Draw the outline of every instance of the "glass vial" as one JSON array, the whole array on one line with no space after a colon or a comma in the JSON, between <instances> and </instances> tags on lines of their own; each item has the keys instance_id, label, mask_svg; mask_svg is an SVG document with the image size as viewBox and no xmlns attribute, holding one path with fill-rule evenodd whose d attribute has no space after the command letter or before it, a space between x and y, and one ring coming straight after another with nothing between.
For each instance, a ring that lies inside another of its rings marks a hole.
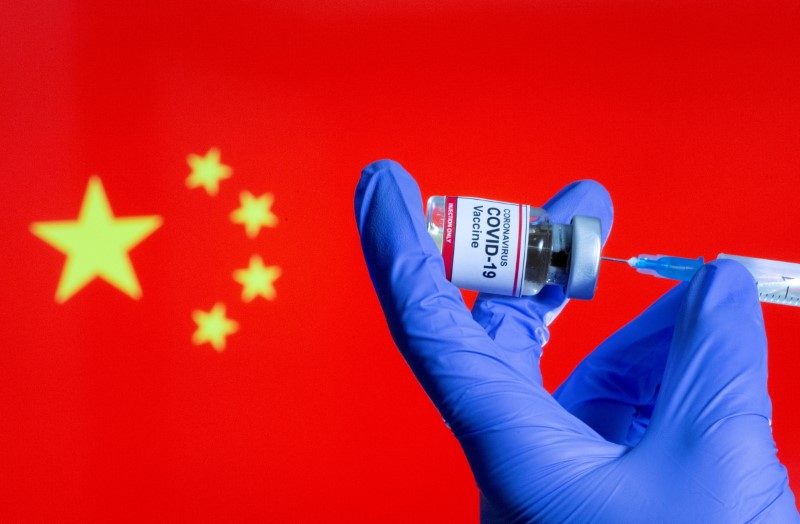
<instances>
[{"instance_id":1,"label":"glass vial","mask_svg":"<svg viewBox=\"0 0 800 524\"><path fill-rule=\"evenodd\" d=\"M447 279L463 289L513 296L536 295L548 284L564 287L568 298L591 299L595 291L599 267L601 245L600 220L594 217L575 216L571 224L552 224L545 209L530 206L469 197L432 196L427 202L427 228L443 255Z\"/></svg>"}]
</instances>

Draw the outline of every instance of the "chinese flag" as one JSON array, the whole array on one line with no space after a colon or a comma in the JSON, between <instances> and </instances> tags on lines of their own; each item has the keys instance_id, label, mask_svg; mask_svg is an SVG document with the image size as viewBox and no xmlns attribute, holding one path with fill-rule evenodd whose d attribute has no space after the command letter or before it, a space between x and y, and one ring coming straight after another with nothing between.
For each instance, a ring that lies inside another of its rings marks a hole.
<instances>
[{"instance_id":1,"label":"chinese flag","mask_svg":"<svg viewBox=\"0 0 800 524\"><path fill-rule=\"evenodd\" d=\"M352 212L353 192L361 167L377 158L394 157L416 176L424 195L467 195L540 205L564 184L588 177L604 183L614 199L616 220L605 254L625 258L641 253L713 258L724 253L800 262L795 232L800 216L794 192L800 176L800 9L795 1L738 2L520 2L266 1L103 2L91 0L10 1L0 17L0 143L2 147L0 418L0 520L7 522L225 521L318 522L478 522L478 493L460 449L394 348L362 260ZM595 300L572 303L554 325L543 363L546 386L553 390L589 351L673 285L619 267L603 266ZM800 309L765 304L776 442L797 491L800 472L800 423L795 415L800 360L796 338Z\"/></svg>"}]
</instances>

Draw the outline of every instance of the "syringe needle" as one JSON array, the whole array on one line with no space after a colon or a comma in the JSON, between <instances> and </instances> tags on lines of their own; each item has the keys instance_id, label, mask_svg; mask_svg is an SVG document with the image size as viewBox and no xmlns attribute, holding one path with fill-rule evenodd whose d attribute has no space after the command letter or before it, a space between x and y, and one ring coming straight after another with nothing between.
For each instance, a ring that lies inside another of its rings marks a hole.
<instances>
[{"instance_id":1,"label":"syringe needle","mask_svg":"<svg viewBox=\"0 0 800 524\"><path fill-rule=\"evenodd\" d=\"M629 260L617 258L602 256L601 258L602 260L618 262L619 262L631 265Z\"/></svg>"}]
</instances>

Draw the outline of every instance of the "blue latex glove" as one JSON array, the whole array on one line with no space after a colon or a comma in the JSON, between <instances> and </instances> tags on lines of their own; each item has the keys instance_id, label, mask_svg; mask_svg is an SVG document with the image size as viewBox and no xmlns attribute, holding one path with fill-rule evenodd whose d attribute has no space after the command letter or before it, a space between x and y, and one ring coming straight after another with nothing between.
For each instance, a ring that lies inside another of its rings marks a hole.
<instances>
[{"instance_id":1,"label":"blue latex glove","mask_svg":"<svg viewBox=\"0 0 800 524\"><path fill-rule=\"evenodd\" d=\"M517 299L480 295L471 315L458 289L445 279L442 258L426 230L418 186L399 164L382 160L365 168L355 194L355 211L367 265L394 340L419 381L460 442L482 494L483 521L522 522L687 523L800 522L785 469L777 460L770 428L771 404L766 389L766 339L754 281L743 267L729 260L715 262L702 268L690 284L679 285L590 354L553 396L542 387L538 365L549 322L565 303L563 293L552 286L533 298ZM612 217L609 195L598 183L581 182L568 186L545 206L555 222L568 222L573 214L599 216L607 236Z\"/></svg>"}]
</instances>

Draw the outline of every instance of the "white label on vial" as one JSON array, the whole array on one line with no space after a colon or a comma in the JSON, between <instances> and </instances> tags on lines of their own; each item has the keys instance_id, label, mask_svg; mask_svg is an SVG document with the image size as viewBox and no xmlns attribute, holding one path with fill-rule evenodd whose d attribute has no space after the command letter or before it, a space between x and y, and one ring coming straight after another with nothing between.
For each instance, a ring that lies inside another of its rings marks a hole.
<instances>
[{"instance_id":1,"label":"white label on vial","mask_svg":"<svg viewBox=\"0 0 800 524\"><path fill-rule=\"evenodd\" d=\"M458 287L491 293L521 297L523 276L527 251L529 206L467 197L447 197L445 204L445 220L442 251L447 278Z\"/></svg>"}]
</instances>

